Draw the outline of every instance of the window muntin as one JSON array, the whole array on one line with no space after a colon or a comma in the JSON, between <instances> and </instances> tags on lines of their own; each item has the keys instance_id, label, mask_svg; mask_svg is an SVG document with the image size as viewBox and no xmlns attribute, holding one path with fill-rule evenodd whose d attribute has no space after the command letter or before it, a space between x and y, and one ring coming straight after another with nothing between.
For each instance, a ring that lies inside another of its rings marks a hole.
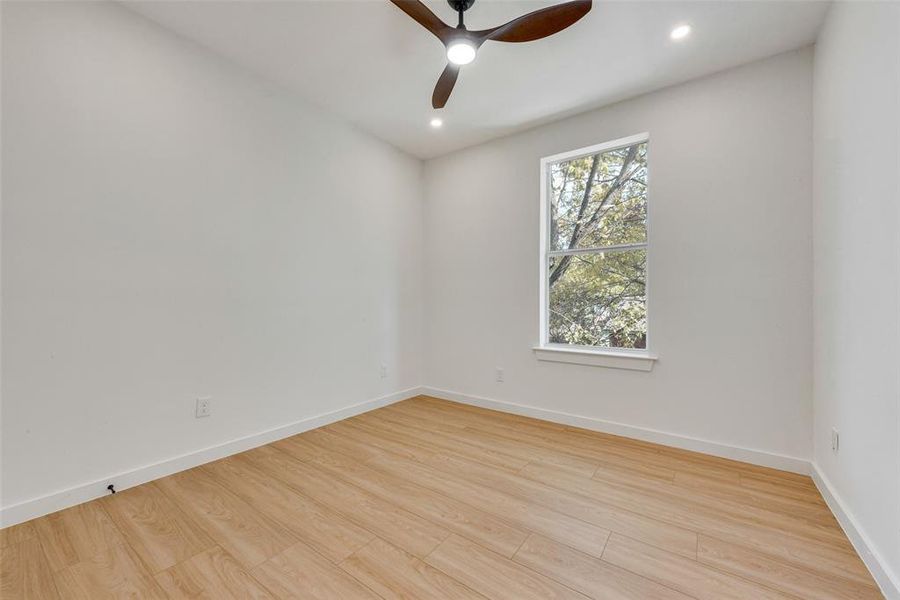
<instances>
[{"instance_id":1,"label":"window muntin","mask_svg":"<svg viewBox=\"0 0 900 600\"><path fill-rule=\"evenodd\" d=\"M542 244L544 250L543 285L544 290L542 342L551 344L620 349L645 349L647 340L646 264L647 250L647 136L638 136L544 161L546 238Z\"/></svg>"}]
</instances>

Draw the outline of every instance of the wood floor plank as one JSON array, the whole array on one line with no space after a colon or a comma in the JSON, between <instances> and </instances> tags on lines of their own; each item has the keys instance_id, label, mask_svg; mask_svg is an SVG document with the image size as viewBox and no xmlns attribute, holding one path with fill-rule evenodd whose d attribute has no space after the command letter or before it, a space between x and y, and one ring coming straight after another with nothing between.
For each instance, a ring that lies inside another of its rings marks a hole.
<instances>
[{"instance_id":1,"label":"wood floor plank","mask_svg":"<svg viewBox=\"0 0 900 600\"><path fill-rule=\"evenodd\" d=\"M154 574L215 546L215 542L207 535L205 531L179 509L153 484L145 484L102 498L100 503L131 547L143 561L150 573Z\"/></svg>"},{"instance_id":2,"label":"wood floor plank","mask_svg":"<svg viewBox=\"0 0 900 600\"><path fill-rule=\"evenodd\" d=\"M103 509L99 502L89 502L34 520L34 522L43 551L54 574L54 580L61 596L65 598L100 598L129 597L162 598L163 594L138 556Z\"/></svg>"},{"instance_id":3,"label":"wood floor plank","mask_svg":"<svg viewBox=\"0 0 900 600\"><path fill-rule=\"evenodd\" d=\"M549 578L497 554L491 552L454 534L426 558L426 562L448 574L473 589L490 598L500 600L584 600L588 597L560 584Z\"/></svg>"},{"instance_id":4,"label":"wood floor plank","mask_svg":"<svg viewBox=\"0 0 900 600\"><path fill-rule=\"evenodd\" d=\"M249 569L289 547L298 541L296 537L283 527L265 516L225 487L219 484L202 468L194 468L153 482L166 496L191 518L204 526L211 537L245 568Z\"/></svg>"},{"instance_id":5,"label":"wood floor plank","mask_svg":"<svg viewBox=\"0 0 900 600\"><path fill-rule=\"evenodd\" d=\"M671 472L696 473L712 479L739 483L741 471L718 463L701 463L683 456L667 454L659 447L623 445L613 439L617 436L598 436L597 432L588 432L583 429L552 436L551 441L564 444L569 451L579 448L584 452L598 451L607 457L605 462L627 466L635 461L644 465L643 470L655 469L667 473Z\"/></svg>"},{"instance_id":6,"label":"wood floor plank","mask_svg":"<svg viewBox=\"0 0 900 600\"><path fill-rule=\"evenodd\" d=\"M648 450L658 454L659 445L635 439L582 429L525 416L423 396L409 403L409 408L429 407L453 418L459 426L470 428L479 424L498 432L505 431L507 435L522 438L560 439L559 434L576 435L582 441L588 440L593 444L600 443L623 450ZM563 439L570 439L568 435Z\"/></svg>"},{"instance_id":7,"label":"wood floor plank","mask_svg":"<svg viewBox=\"0 0 900 600\"><path fill-rule=\"evenodd\" d=\"M527 531L516 529L495 516L426 488L383 473L358 463L323 446L321 453L310 461L333 474L383 499L495 551L510 557L527 537Z\"/></svg>"},{"instance_id":8,"label":"wood floor plank","mask_svg":"<svg viewBox=\"0 0 900 600\"><path fill-rule=\"evenodd\" d=\"M417 419L415 411L420 409L427 408L430 401L429 397L425 396L419 396L410 399L391 404L374 411L376 415L382 415L386 414L397 415L405 415ZM450 417L446 420L438 423L434 428L436 430L452 433L453 430L463 429L468 423L464 422L460 423L458 418L463 416L458 414Z\"/></svg>"},{"instance_id":9,"label":"wood floor plank","mask_svg":"<svg viewBox=\"0 0 900 600\"><path fill-rule=\"evenodd\" d=\"M378 600L378 596L351 576L301 542L259 565L251 573L280 599L325 600Z\"/></svg>"},{"instance_id":10,"label":"wood floor plank","mask_svg":"<svg viewBox=\"0 0 900 600\"><path fill-rule=\"evenodd\" d=\"M682 592L699 600L786 600L792 597L735 576L724 573L693 560L688 559L619 535L613 534L610 538L602 560Z\"/></svg>"},{"instance_id":11,"label":"wood floor plank","mask_svg":"<svg viewBox=\"0 0 900 600\"><path fill-rule=\"evenodd\" d=\"M0 529L0 549L5 548L8 546L19 543L38 536L32 521L26 522Z\"/></svg>"},{"instance_id":12,"label":"wood floor plank","mask_svg":"<svg viewBox=\"0 0 900 600\"><path fill-rule=\"evenodd\" d=\"M773 504L781 504L785 506L795 507L818 515L831 514L821 495L813 496L805 494L796 498L792 498L768 489L758 489L742 485L738 482L727 482L706 477L698 473L690 473L676 472L673 484L702 491L717 492L756 498L763 502Z\"/></svg>"},{"instance_id":13,"label":"wood floor plank","mask_svg":"<svg viewBox=\"0 0 900 600\"><path fill-rule=\"evenodd\" d=\"M567 425L552 422L461 403L453 402L433 397L422 395L411 400L410 405L427 406L448 410L456 415L463 415L485 417L500 425L519 432L534 435L540 435L546 432L558 432L568 430Z\"/></svg>"},{"instance_id":14,"label":"wood floor plank","mask_svg":"<svg viewBox=\"0 0 900 600\"><path fill-rule=\"evenodd\" d=\"M395 440L411 440L416 443L425 443L444 451L451 450L463 456L480 460L486 463L515 472L529 463L528 459L514 456L492 448L477 446L439 431L419 428L423 425L419 420L411 419L403 415L384 414L377 411L362 422L382 435L392 435Z\"/></svg>"},{"instance_id":15,"label":"wood floor plank","mask_svg":"<svg viewBox=\"0 0 900 600\"><path fill-rule=\"evenodd\" d=\"M634 513L587 501L529 480L523 479L471 461L453 459L443 455L435 455L426 461L433 466L447 470L468 478L475 477L476 482L528 500L537 500L558 511L584 520L607 529L614 529L683 554L694 557L696 553L696 534L676 526L667 525Z\"/></svg>"},{"instance_id":16,"label":"wood floor plank","mask_svg":"<svg viewBox=\"0 0 900 600\"><path fill-rule=\"evenodd\" d=\"M476 503L479 507L516 527L540 533L598 557L602 554L609 530L545 507L469 481L398 456L386 456L370 462L372 466L398 477L404 477L418 484L465 503Z\"/></svg>"},{"instance_id":17,"label":"wood floor plank","mask_svg":"<svg viewBox=\"0 0 900 600\"><path fill-rule=\"evenodd\" d=\"M814 488L811 479L807 476L749 464L695 452L568 426L547 427L544 421L425 397L418 403L449 414L458 414L462 410L476 419L467 428L482 429L495 434L520 438L522 430L534 433L528 440L545 447L549 442L552 448L563 449L567 452L588 451L601 451L608 460L619 461L629 456L639 464L644 463L644 468L651 467L655 462L664 473L676 469L688 472L700 473L708 477L738 482L741 474L768 479L773 482L802 485L807 488ZM456 421L461 426L465 425L465 421ZM411 403L410 409L417 406Z\"/></svg>"},{"instance_id":18,"label":"wood floor plank","mask_svg":"<svg viewBox=\"0 0 900 600\"><path fill-rule=\"evenodd\" d=\"M721 482L687 474L676 474L675 478L667 488L677 490L705 500L711 504L722 500L737 505L755 507L782 514L791 518L796 518L841 530L835 518L823 502L813 503L788 499L761 491L752 490L736 485ZM595 479L611 480L595 474Z\"/></svg>"},{"instance_id":19,"label":"wood floor plank","mask_svg":"<svg viewBox=\"0 0 900 600\"><path fill-rule=\"evenodd\" d=\"M340 564L342 568L386 600L444 598L456 600L485 600L485 597L473 591L454 579L416 557L380 539L376 538L369 544L356 552Z\"/></svg>"},{"instance_id":20,"label":"wood floor plank","mask_svg":"<svg viewBox=\"0 0 900 600\"><path fill-rule=\"evenodd\" d=\"M206 466L209 474L255 508L286 528L336 564L374 539L374 535L326 506L307 497L259 468L246 455L237 455Z\"/></svg>"},{"instance_id":21,"label":"wood floor plank","mask_svg":"<svg viewBox=\"0 0 900 600\"><path fill-rule=\"evenodd\" d=\"M408 402L410 406L421 405L447 410L453 413L463 412L477 418L482 425L486 424L497 432L501 428L507 430L514 434L528 433L533 436L554 441L562 441L567 450L575 440L587 441L591 446L598 445L608 451L616 453L634 451L641 451L689 462L708 468L725 468L727 479L735 479L731 471L761 474L808 482L809 478L805 476L704 454L682 449L663 446L649 442L571 426L547 422L532 418L424 396L420 396ZM560 437L559 433L572 434Z\"/></svg>"},{"instance_id":22,"label":"wood floor plank","mask_svg":"<svg viewBox=\"0 0 900 600\"><path fill-rule=\"evenodd\" d=\"M737 483L740 479L740 473L733 468L715 463L700 463L685 457L662 454L659 446L643 443L623 443L614 436L581 430L557 430L542 428L538 434L527 438L532 445L557 451L567 455L580 454L582 460L603 461L614 461L618 458L636 459L648 466L691 472L700 472L709 477L719 478ZM523 439L520 431L504 426L503 422L511 419L521 422L520 426L533 426L535 420L515 415L497 416L496 411L489 411L475 407L467 407L469 421L465 429L512 440ZM463 426L467 421L456 413L452 404L440 408L415 406L410 406L407 410L427 419L455 419L456 424ZM553 464L567 465L544 460Z\"/></svg>"},{"instance_id":23,"label":"wood floor plank","mask_svg":"<svg viewBox=\"0 0 900 600\"><path fill-rule=\"evenodd\" d=\"M691 600L689 596L650 580L536 534L532 534L512 558L516 562L597 600Z\"/></svg>"},{"instance_id":24,"label":"wood floor plank","mask_svg":"<svg viewBox=\"0 0 900 600\"><path fill-rule=\"evenodd\" d=\"M360 459L364 461L383 455L388 451L370 445L354 441L344 436L337 435L323 428L302 433L299 437L310 442L317 442L332 447L336 450L350 452L360 455Z\"/></svg>"},{"instance_id":25,"label":"wood floor plank","mask_svg":"<svg viewBox=\"0 0 900 600\"><path fill-rule=\"evenodd\" d=\"M794 535L816 541L822 541L852 553L852 549L841 530L831 525L785 515L779 512L728 500L723 498L709 497L700 492L660 483L651 487L643 486L633 487L618 481L586 481L559 470L532 463L523 469L520 474L531 479L553 486L558 489L580 493L595 499L648 514L659 514L661 507L669 507L672 511L670 522L677 522L687 513L695 514L707 520L712 517L736 521L751 527L758 525L764 528L789 531Z\"/></svg>"},{"instance_id":26,"label":"wood floor plank","mask_svg":"<svg viewBox=\"0 0 900 600\"><path fill-rule=\"evenodd\" d=\"M455 438L479 447L497 449L505 453L529 461L538 460L591 476L599 464L597 460L590 459L564 452L538 446L512 438L486 434L485 432L472 429L471 425L466 428L462 428L451 435ZM427 407L417 407L407 409L411 415L423 417L434 421L445 420L449 418L449 413L440 410L436 411Z\"/></svg>"},{"instance_id":27,"label":"wood floor plank","mask_svg":"<svg viewBox=\"0 0 900 600\"><path fill-rule=\"evenodd\" d=\"M289 454L300 461L304 461L308 460L318 453L318 447L313 445L304 438L302 434L298 434L274 442L263 448L273 448L281 450ZM244 456L253 457L259 452L263 451L259 449L255 449L241 454Z\"/></svg>"},{"instance_id":28,"label":"wood floor plank","mask_svg":"<svg viewBox=\"0 0 900 600\"><path fill-rule=\"evenodd\" d=\"M783 471L683 449L660 445L654 443L571 426L547 422L532 418L439 399L426 396L420 396L400 405L422 405L440 408L456 413L464 412L481 418L480 423L487 423L492 427L499 427L516 432L527 432L532 435L562 442L567 446L576 439L585 440L592 444L601 444L606 451L617 452L633 450L649 451L653 453L690 462L706 467L722 468L739 473L762 475L778 481L797 482L809 487L813 485L809 476ZM555 436L560 432L571 434L575 436ZM734 479L729 473L728 478Z\"/></svg>"},{"instance_id":29,"label":"wood floor plank","mask_svg":"<svg viewBox=\"0 0 900 600\"><path fill-rule=\"evenodd\" d=\"M877 586L810 479L806 476L433 398L417 397L0 531L0 594L4 598L329 598L487 599L720 600L868 600L881 597Z\"/></svg>"},{"instance_id":30,"label":"wood floor plank","mask_svg":"<svg viewBox=\"0 0 900 600\"><path fill-rule=\"evenodd\" d=\"M90 562L73 565L55 573L54 579L61 597L67 600L95 600L136 598L158 600L165 600L166 594L150 576L135 577L131 574L123 575L122 571L113 561L101 563Z\"/></svg>"},{"instance_id":31,"label":"wood floor plank","mask_svg":"<svg viewBox=\"0 0 900 600\"><path fill-rule=\"evenodd\" d=\"M450 531L339 479L318 467L297 460L285 452L269 447L262 447L253 451L251 460L273 477L279 478L305 495L327 505L361 527L419 557L423 557L448 536Z\"/></svg>"},{"instance_id":32,"label":"wood floor plank","mask_svg":"<svg viewBox=\"0 0 900 600\"><path fill-rule=\"evenodd\" d=\"M635 481L644 484L648 483L652 484L659 481L668 482L674 481L675 475L674 469L667 467L660 467L653 465L649 465L637 459L624 458L619 460L606 460L601 462L592 476L593 478L625 482Z\"/></svg>"},{"instance_id":33,"label":"wood floor plank","mask_svg":"<svg viewBox=\"0 0 900 600\"><path fill-rule=\"evenodd\" d=\"M461 458L437 454L428 463L434 467L519 498L526 499L565 514L609 530L618 532L692 558L696 558L697 534L687 529L593 500L516 475L504 473Z\"/></svg>"},{"instance_id":34,"label":"wood floor plank","mask_svg":"<svg viewBox=\"0 0 900 600\"><path fill-rule=\"evenodd\" d=\"M614 467L631 472L639 472L646 476L664 480L673 480L675 471L675 465L661 456L658 452L644 448L632 448L620 446L608 441L592 440L575 443L571 433L552 431L554 432L542 432L542 436L531 436L527 438L528 444L546 450L561 451L610 468ZM521 434L515 431L500 427L495 424L478 421L465 429L485 435L503 438L522 439ZM738 479L735 475L729 473L729 479Z\"/></svg>"},{"instance_id":35,"label":"wood floor plank","mask_svg":"<svg viewBox=\"0 0 900 600\"><path fill-rule=\"evenodd\" d=\"M267 600L275 598L235 560L223 550L217 546L200 553L156 575L155 579L171 600L179 599L238 600L250 599L257 600Z\"/></svg>"},{"instance_id":36,"label":"wood floor plank","mask_svg":"<svg viewBox=\"0 0 900 600\"><path fill-rule=\"evenodd\" d=\"M388 435L375 435L364 425L357 423L341 421L324 428L328 433L346 437L365 443L385 451L400 454L413 460L423 461L432 455L433 451L429 450L414 442L407 439L402 442L395 441Z\"/></svg>"},{"instance_id":37,"label":"wood floor plank","mask_svg":"<svg viewBox=\"0 0 900 600\"><path fill-rule=\"evenodd\" d=\"M753 490L765 491L775 495L796 499L803 500L813 503L818 502L821 496L816 488L803 485L793 485L762 476L753 474L748 475L742 474L740 480L740 486Z\"/></svg>"},{"instance_id":38,"label":"wood floor plank","mask_svg":"<svg viewBox=\"0 0 900 600\"><path fill-rule=\"evenodd\" d=\"M684 449L661 445L656 447L661 454L691 461L701 465L714 465L737 471L742 474L757 474L766 476L786 482L802 482L808 485L814 485L809 475L801 474L743 462Z\"/></svg>"},{"instance_id":39,"label":"wood floor plank","mask_svg":"<svg viewBox=\"0 0 900 600\"><path fill-rule=\"evenodd\" d=\"M830 539L818 540L807 537L800 537L790 530L742 520L736 515L722 514L711 508L686 506L676 498L663 498L622 489L616 486L545 469L541 475L541 480L565 490L649 514L662 521L673 524L678 524L691 530L752 548L809 569L838 572L861 582L871 581L871 577L857 555L848 549L846 539L840 543ZM796 527L801 530L809 525L797 520Z\"/></svg>"},{"instance_id":40,"label":"wood floor plank","mask_svg":"<svg viewBox=\"0 0 900 600\"><path fill-rule=\"evenodd\" d=\"M50 600L60 598L51 569L41 548L41 544L36 535L30 535L15 543L9 543L0 549L0 598L7 600L45 599Z\"/></svg>"},{"instance_id":41,"label":"wood floor plank","mask_svg":"<svg viewBox=\"0 0 900 600\"><path fill-rule=\"evenodd\" d=\"M751 479L765 482L782 487L788 487L809 492L814 496L818 496L818 490L814 482L810 476L772 470L751 470L742 469L741 474L742 479Z\"/></svg>"},{"instance_id":42,"label":"wood floor plank","mask_svg":"<svg viewBox=\"0 0 900 600\"><path fill-rule=\"evenodd\" d=\"M34 526L43 547L45 555L52 570L56 571L90 558L104 550L105 542L103 534L106 529L113 527L112 523L98 504L86 503L33 520Z\"/></svg>"},{"instance_id":43,"label":"wood floor plank","mask_svg":"<svg viewBox=\"0 0 900 600\"><path fill-rule=\"evenodd\" d=\"M803 569L768 555L706 536L701 534L698 549L698 560L702 563L799 597L826 600L858 600L879 599L883 596L875 587L849 580L837 575Z\"/></svg>"}]
</instances>

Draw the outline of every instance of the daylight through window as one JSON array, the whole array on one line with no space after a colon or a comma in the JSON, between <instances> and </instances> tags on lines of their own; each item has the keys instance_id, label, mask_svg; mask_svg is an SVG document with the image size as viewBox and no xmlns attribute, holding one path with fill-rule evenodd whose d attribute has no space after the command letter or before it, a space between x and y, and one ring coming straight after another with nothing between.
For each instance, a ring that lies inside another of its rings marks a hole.
<instances>
[{"instance_id":1,"label":"daylight through window","mask_svg":"<svg viewBox=\"0 0 900 600\"><path fill-rule=\"evenodd\" d=\"M543 343L607 348L646 349L647 337L646 266L647 260L647 136L638 136L544 160L546 237L543 244L544 254Z\"/></svg>"}]
</instances>

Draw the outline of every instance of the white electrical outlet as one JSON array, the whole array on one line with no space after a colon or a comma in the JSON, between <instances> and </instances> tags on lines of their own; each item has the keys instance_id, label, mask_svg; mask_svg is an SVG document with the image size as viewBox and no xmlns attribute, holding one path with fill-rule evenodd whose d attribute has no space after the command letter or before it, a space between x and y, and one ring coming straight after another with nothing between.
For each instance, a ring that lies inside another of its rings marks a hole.
<instances>
[{"instance_id":1,"label":"white electrical outlet","mask_svg":"<svg viewBox=\"0 0 900 600\"><path fill-rule=\"evenodd\" d=\"M840 434L836 428L832 428L831 433L831 437L832 450L835 454L839 451L840 443Z\"/></svg>"},{"instance_id":2,"label":"white electrical outlet","mask_svg":"<svg viewBox=\"0 0 900 600\"><path fill-rule=\"evenodd\" d=\"M196 408L195 417L198 418L207 417L211 415L211 402L212 398L210 396L197 398L196 403Z\"/></svg>"},{"instance_id":3,"label":"white electrical outlet","mask_svg":"<svg viewBox=\"0 0 900 600\"><path fill-rule=\"evenodd\" d=\"M497 382L504 382L504 372L503 368L499 367L495 367L495 378Z\"/></svg>"},{"instance_id":4,"label":"white electrical outlet","mask_svg":"<svg viewBox=\"0 0 900 600\"><path fill-rule=\"evenodd\" d=\"M380 369L380 376L382 379L387 378L388 374L388 368L386 364L381 364Z\"/></svg>"}]
</instances>

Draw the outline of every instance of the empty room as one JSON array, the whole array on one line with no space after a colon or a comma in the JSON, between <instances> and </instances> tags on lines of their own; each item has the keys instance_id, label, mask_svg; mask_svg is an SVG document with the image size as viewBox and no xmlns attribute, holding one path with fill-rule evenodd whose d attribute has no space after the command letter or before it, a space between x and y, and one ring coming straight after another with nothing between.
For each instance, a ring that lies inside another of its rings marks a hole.
<instances>
[{"instance_id":1,"label":"empty room","mask_svg":"<svg viewBox=\"0 0 900 600\"><path fill-rule=\"evenodd\" d=\"M626 600L900 600L900 1L872 0L0 0L0 595L1 599Z\"/></svg>"}]
</instances>

